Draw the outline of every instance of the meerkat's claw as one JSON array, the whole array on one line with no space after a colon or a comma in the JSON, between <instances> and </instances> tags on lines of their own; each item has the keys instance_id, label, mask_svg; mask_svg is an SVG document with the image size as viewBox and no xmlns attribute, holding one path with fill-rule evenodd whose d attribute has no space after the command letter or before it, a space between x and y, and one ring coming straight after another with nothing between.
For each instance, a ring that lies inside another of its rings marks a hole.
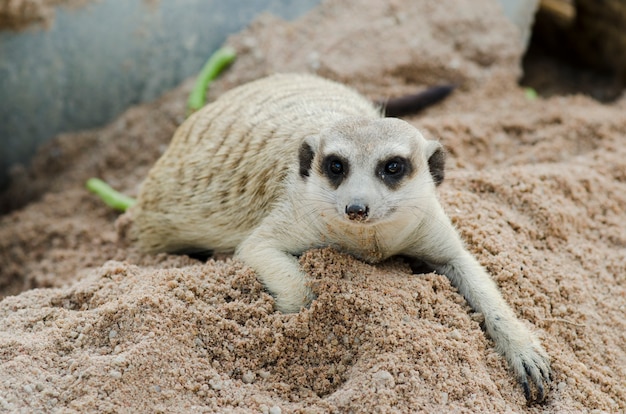
<instances>
[{"instance_id":1,"label":"meerkat's claw","mask_svg":"<svg viewBox=\"0 0 626 414\"><path fill-rule=\"evenodd\" d=\"M549 360L543 349L533 349L532 351L522 356L517 357L524 360L521 363L521 370L518 371L518 379L523 389L525 398L528 404L539 403L544 401L546 394L546 387L549 387L552 375L549 366ZM530 383L531 381L536 389L536 398L533 400Z\"/></svg>"},{"instance_id":2,"label":"meerkat's claw","mask_svg":"<svg viewBox=\"0 0 626 414\"><path fill-rule=\"evenodd\" d=\"M536 373L526 362L523 365L526 372L525 378L524 378L522 383L524 390L525 397L528 403L532 403L530 387L527 378L531 378L537 389L537 398L533 401L540 402L544 399L544 391L543 378L537 378Z\"/></svg>"},{"instance_id":3,"label":"meerkat's claw","mask_svg":"<svg viewBox=\"0 0 626 414\"><path fill-rule=\"evenodd\" d=\"M527 401L530 401L531 399L531 392L529 384L526 378L527 377L525 377L521 379L521 384L523 388L524 394Z\"/></svg>"}]
</instances>

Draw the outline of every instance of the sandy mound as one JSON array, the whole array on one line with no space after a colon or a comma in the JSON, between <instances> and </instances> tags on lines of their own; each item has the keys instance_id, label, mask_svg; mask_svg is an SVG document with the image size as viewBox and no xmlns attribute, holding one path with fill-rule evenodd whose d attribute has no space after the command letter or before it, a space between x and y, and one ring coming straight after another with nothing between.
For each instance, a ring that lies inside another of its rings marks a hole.
<instances>
[{"instance_id":1,"label":"sandy mound","mask_svg":"<svg viewBox=\"0 0 626 414\"><path fill-rule=\"evenodd\" d=\"M442 275L413 275L399 258L374 267L328 249L307 252L299 261L312 278L318 298L309 309L296 315L279 315L251 270L228 258L200 262L183 256L147 256L117 240L114 223L117 217L82 188L85 178L99 176L131 195L183 119L188 83L155 103L131 109L105 129L62 136L44 147L29 170L17 171L14 187L4 196L3 205L15 204L21 196L37 200L0 218L0 288L6 297L0 304L0 411L127 412L409 412L476 411L519 412L626 411L626 101L605 106L582 96L528 100L516 85L521 51L515 44L515 33L490 0L462 4L452 1L330 2L292 24L265 15L229 42L241 52L238 61L211 91L214 96L235 85L274 71L309 70L350 84L375 99L399 95L429 84L454 82L460 87L445 103L409 120L450 149L448 175L439 192L442 202L474 254L488 269L519 316L537 331L552 358L555 380L546 404L527 408L521 390L480 328L480 315L474 314Z\"/></svg>"}]
</instances>

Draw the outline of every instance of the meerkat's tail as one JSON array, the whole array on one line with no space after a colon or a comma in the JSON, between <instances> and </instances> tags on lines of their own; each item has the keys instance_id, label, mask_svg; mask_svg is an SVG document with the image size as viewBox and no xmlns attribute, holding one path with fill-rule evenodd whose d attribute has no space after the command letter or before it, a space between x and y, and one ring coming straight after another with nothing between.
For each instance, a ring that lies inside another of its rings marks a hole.
<instances>
[{"instance_id":1,"label":"meerkat's tail","mask_svg":"<svg viewBox=\"0 0 626 414\"><path fill-rule=\"evenodd\" d=\"M437 85L426 89L418 93L390 99L375 102L382 107L386 117L399 117L414 114L445 99L455 89L455 85Z\"/></svg>"}]
</instances>

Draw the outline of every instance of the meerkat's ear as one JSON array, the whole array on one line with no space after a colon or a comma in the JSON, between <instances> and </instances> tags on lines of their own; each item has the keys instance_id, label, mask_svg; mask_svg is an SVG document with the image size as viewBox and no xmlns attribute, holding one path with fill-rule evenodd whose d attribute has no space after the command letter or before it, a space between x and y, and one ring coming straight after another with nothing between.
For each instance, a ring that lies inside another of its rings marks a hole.
<instances>
[{"instance_id":1,"label":"meerkat's ear","mask_svg":"<svg viewBox=\"0 0 626 414\"><path fill-rule=\"evenodd\" d=\"M304 178L309 177L312 164L318 145L318 136L309 136L304 139L299 149L298 157L299 161L299 172L301 177Z\"/></svg>"},{"instance_id":2,"label":"meerkat's ear","mask_svg":"<svg viewBox=\"0 0 626 414\"><path fill-rule=\"evenodd\" d=\"M429 170L434 182L436 186L440 185L444 179L445 171L444 173L446 153L443 147L440 143L436 141L428 140L426 148L426 156L428 160Z\"/></svg>"}]
</instances>

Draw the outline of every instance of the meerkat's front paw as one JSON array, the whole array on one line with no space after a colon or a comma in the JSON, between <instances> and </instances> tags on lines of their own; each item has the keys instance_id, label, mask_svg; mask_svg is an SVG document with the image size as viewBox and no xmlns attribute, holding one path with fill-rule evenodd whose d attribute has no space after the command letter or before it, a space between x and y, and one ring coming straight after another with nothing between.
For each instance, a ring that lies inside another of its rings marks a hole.
<instances>
[{"instance_id":1,"label":"meerkat's front paw","mask_svg":"<svg viewBox=\"0 0 626 414\"><path fill-rule=\"evenodd\" d=\"M520 383L523 388L524 394L528 403L539 402L543 402L549 388L552 377L549 357L545 350L536 341L531 341L522 346L516 347L517 349L505 352L510 366L516 375ZM536 387L536 398L532 400L531 383Z\"/></svg>"},{"instance_id":2,"label":"meerkat's front paw","mask_svg":"<svg viewBox=\"0 0 626 414\"><path fill-rule=\"evenodd\" d=\"M275 301L275 308L283 313L298 313L301 309L309 307L311 303L316 297L308 287L299 292L284 292L274 295Z\"/></svg>"}]
</instances>

